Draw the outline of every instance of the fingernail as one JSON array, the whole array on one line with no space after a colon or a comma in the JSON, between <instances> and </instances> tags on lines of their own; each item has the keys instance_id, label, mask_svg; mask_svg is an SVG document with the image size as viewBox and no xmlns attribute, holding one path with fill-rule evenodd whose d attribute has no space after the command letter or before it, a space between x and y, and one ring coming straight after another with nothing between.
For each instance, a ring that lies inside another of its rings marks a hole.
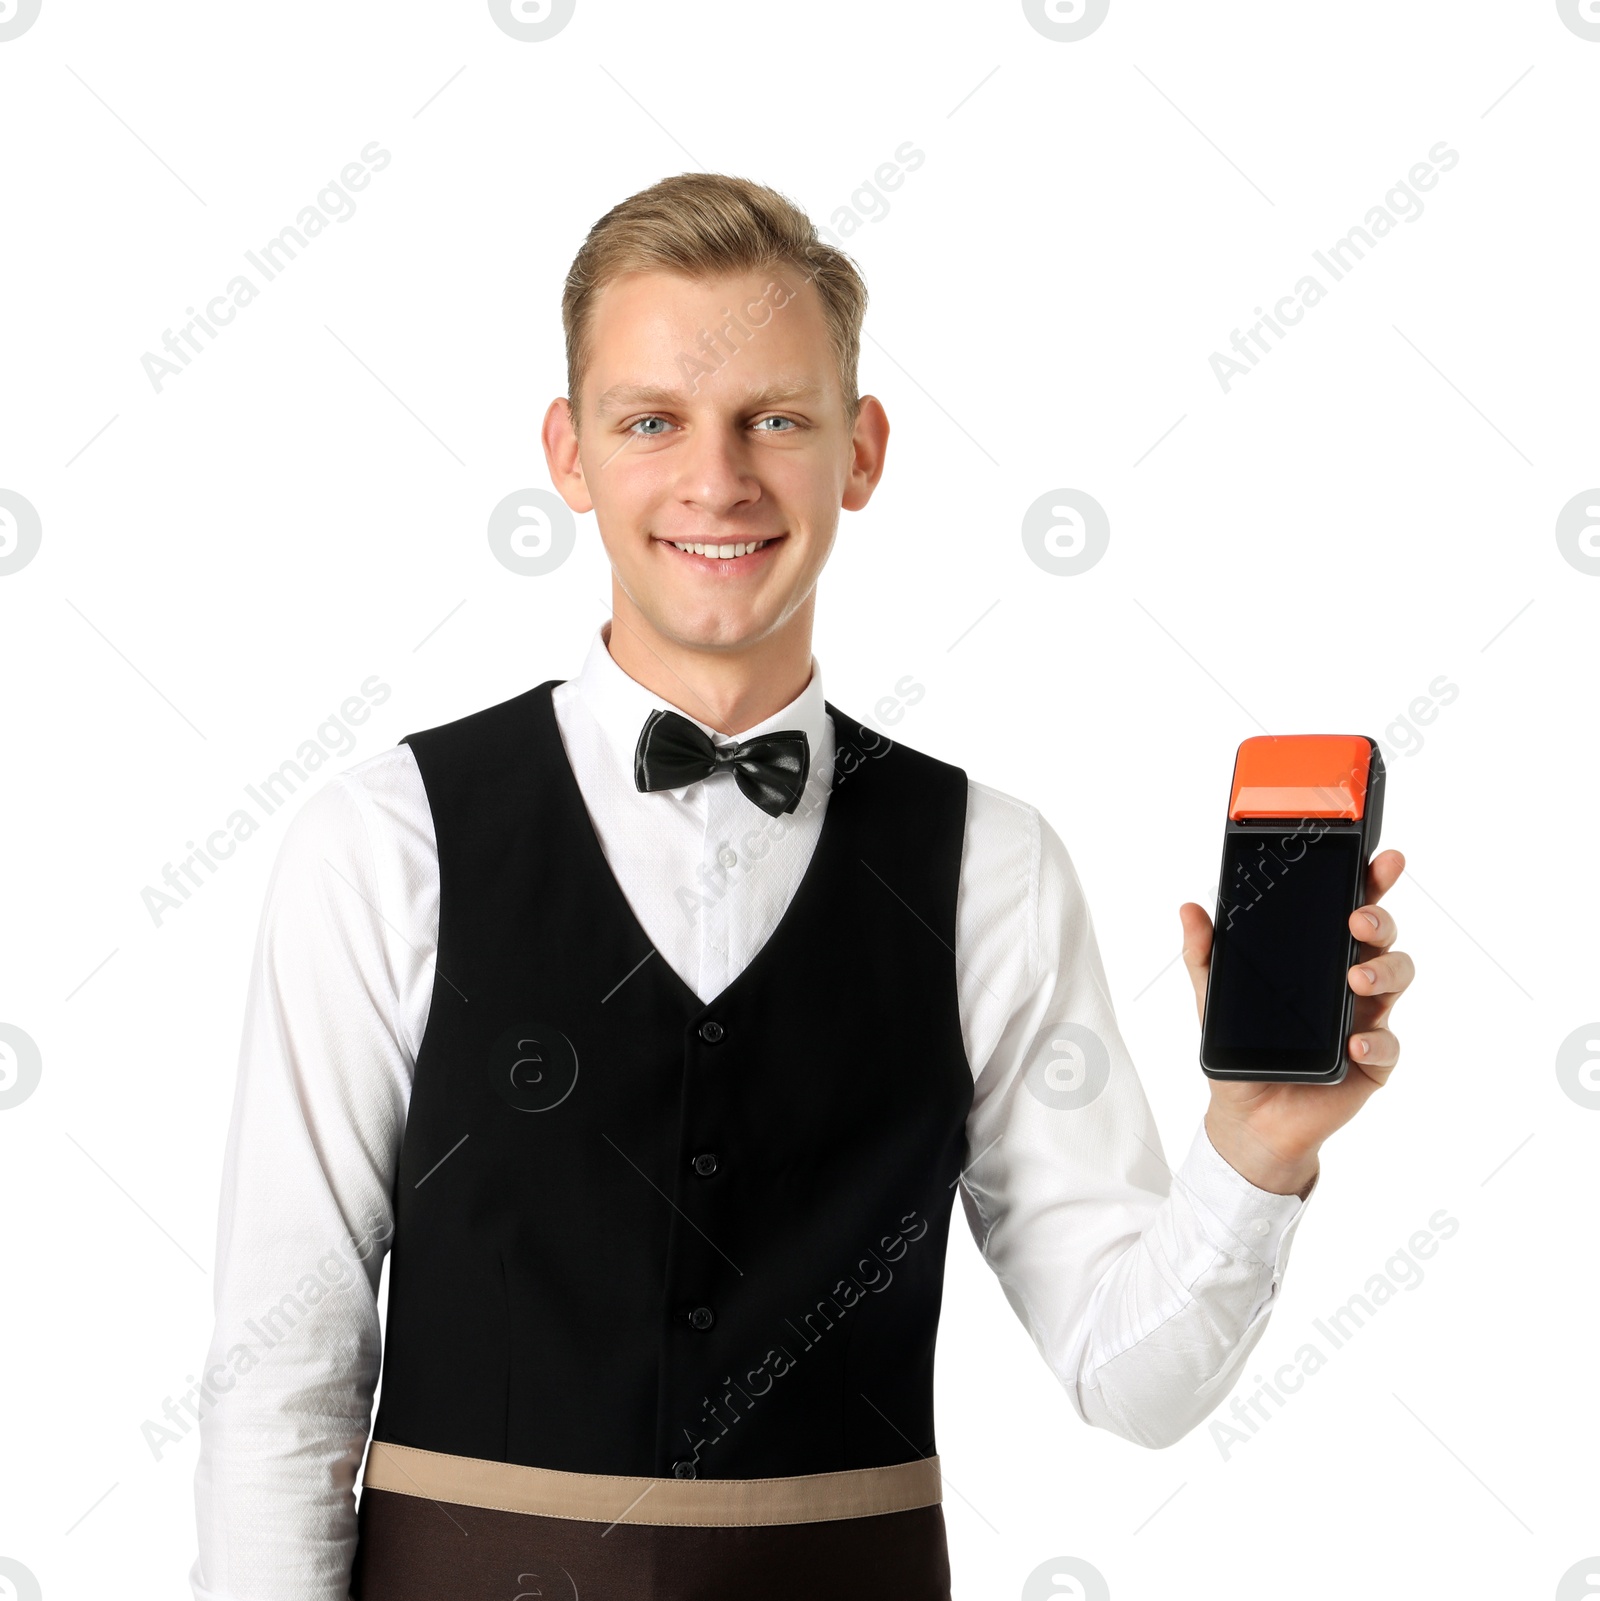
<instances>
[{"instance_id":1,"label":"fingernail","mask_svg":"<svg viewBox=\"0 0 1600 1601\"><path fill-rule=\"evenodd\" d=\"M1375 931L1379 926L1378 918L1370 912L1363 912L1363 915Z\"/></svg>"},{"instance_id":2,"label":"fingernail","mask_svg":"<svg viewBox=\"0 0 1600 1601\"><path fill-rule=\"evenodd\" d=\"M1376 984L1376 972L1371 967L1364 967L1359 970L1362 977L1370 984Z\"/></svg>"},{"instance_id":3,"label":"fingernail","mask_svg":"<svg viewBox=\"0 0 1600 1601\"><path fill-rule=\"evenodd\" d=\"M1369 1053L1369 1047L1368 1042L1364 1039L1358 1039L1355 1046L1357 1054L1364 1056Z\"/></svg>"}]
</instances>

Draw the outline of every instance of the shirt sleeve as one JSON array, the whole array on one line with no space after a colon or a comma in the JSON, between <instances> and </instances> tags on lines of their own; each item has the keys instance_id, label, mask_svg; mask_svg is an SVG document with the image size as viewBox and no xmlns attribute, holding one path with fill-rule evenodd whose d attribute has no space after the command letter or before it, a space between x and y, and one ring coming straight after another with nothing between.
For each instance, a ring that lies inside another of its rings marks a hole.
<instances>
[{"instance_id":1,"label":"shirt sleeve","mask_svg":"<svg viewBox=\"0 0 1600 1601\"><path fill-rule=\"evenodd\" d=\"M339 776L309 799L291 821L272 869L253 958L221 1192L215 1264L215 1323L206 1360L195 1490L199 1550L189 1578L196 1601L346 1601L355 1544L354 1484L366 1441L380 1358L378 1283L393 1224L391 1194L419 1034L403 1003L421 993L431 952L406 927L425 922L426 880L403 881L384 830L383 798L357 780L362 770L403 778L410 751L403 747ZM385 838L386 851L374 853L372 834Z\"/></svg>"},{"instance_id":2,"label":"shirt sleeve","mask_svg":"<svg viewBox=\"0 0 1600 1601\"><path fill-rule=\"evenodd\" d=\"M1258 1189L1216 1153L1201 1122L1178 1171L1169 1169L1145 1092L1118 1029L1088 906L1067 849L1036 809L974 784L958 915L964 1006L976 1079L961 1197L971 1231L1012 1306L1084 1421L1152 1449L1176 1443L1223 1400L1266 1327L1307 1200Z\"/></svg>"}]
</instances>

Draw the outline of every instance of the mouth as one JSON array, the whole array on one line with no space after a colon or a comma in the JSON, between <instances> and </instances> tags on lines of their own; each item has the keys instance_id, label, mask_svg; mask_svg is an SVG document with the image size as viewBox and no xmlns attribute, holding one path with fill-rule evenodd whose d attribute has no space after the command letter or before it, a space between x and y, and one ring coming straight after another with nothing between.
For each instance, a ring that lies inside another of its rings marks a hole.
<instances>
[{"instance_id":1,"label":"mouth","mask_svg":"<svg viewBox=\"0 0 1600 1601\"><path fill-rule=\"evenodd\" d=\"M737 574L753 570L764 563L785 536L779 535L762 539L739 541L678 541L652 536L655 540L680 558L704 570L724 574Z\"/></svg>"}]
</instances>

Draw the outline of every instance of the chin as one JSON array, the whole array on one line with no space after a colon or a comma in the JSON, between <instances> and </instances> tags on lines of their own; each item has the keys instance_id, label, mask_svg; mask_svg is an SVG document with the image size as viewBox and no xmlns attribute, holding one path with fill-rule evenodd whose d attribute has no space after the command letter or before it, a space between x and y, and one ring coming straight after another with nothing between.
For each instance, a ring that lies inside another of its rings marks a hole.
<instances>
[{"instance_id":1,"label":"chin","mask_svg":"<svg viewBox=\"0 0 1600 1601\"><path fill-rule=\"evenodd\" d=\"M661 634L686 648L726 651L748 646L766 637L771 631L774 619L766 614L766 607L758 611L742 606L716 605L684 606L666 605L650 620Z\"/></svg>"}]
</instances>

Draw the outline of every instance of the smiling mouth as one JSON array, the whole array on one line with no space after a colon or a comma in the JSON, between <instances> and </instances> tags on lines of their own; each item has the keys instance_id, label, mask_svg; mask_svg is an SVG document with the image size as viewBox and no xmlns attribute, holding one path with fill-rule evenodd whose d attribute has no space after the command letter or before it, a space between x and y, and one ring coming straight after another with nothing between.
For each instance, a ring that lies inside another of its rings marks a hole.
<instances>
[{"instance_id":1,"label":"smiling mouth","mask_svg":"<svg viewBox=\"0 0 1600 1601\"><path fill-rule=\"evenodd\" d=\"M758 557L781 541L784 535L755 540L716 542L692 541L680 541L658 538L658 542L668 545L683 555L696 559L715 563L719 566L748 562Z\"/></svg>"}]
</instances>

